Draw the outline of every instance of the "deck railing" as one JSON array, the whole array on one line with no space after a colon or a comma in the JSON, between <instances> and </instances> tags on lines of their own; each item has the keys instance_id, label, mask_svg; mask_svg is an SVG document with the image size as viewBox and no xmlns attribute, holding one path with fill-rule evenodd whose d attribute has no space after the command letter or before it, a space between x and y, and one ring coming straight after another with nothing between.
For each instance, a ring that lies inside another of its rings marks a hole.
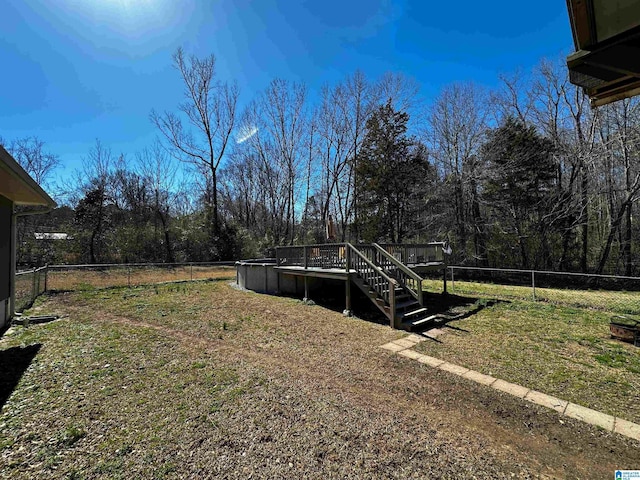
<instances>
[{"instance_id":1,"label":"deck railing","mask_svg":"<svg viewBox=\"0 0 640 480\"><path fill-rule=\"evenodd\" d=\"M389 306L388 317L395 329L396 313L395 289L398 282L388 275L365 254L361 251L362 245L357 248L350 244L346 244L348 249L349 265L351 269L355 270L365 283L381 297Z\"/></svg>"},{"instance_id":2,"label":"deck railing","mask_svg":"<svg viewBox=\"0 0 640 480\"><path fill-rule=\"evenodd\" d=\"M347 251L346 244L342 243L336 244L324 244L297 246L276 247L276 266L294 266L306 268L341 269L347 269Z\"/></svg>"},{"instance_id":3,"label":"deck railing","mask_svg":"<svg viewBox=\"0 0 640 480\"><path fill-rule=\"evenodd\" d=\"M445 260L443 249L445 245L443 242L432 242L421 244L404 244L382 243L378 245L402 263L410 265L437 262L444 262Z\"/></svg>"},{"instance_id":4,"label":"deck railing","mask_svg":"<svg viewBox=\"0 0 640 480\"><path fill-rule=\"evenodd\" d=\"M378 257L378 263L388 274L396 279L419 303L422 307L424 305L423 298L423 292L422 288L423 278L405 265L379 245L374 243L373 245L377 251Z\"/></svg>"}]
</instances>

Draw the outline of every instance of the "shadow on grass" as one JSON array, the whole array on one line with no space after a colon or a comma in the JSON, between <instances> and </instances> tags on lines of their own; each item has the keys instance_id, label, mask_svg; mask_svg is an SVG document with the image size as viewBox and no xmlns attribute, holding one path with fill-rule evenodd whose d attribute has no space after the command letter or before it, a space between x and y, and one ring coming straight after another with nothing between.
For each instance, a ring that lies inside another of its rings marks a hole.
<instances>
[{"instance_id":1,"label":"shadow on grass","mask_svg":"<svg viewBox=\"0 0 640 480\"><path fill-rule=\"evenodd\" d=\"M42 345L40 344L35 344L24 347L13 347L0 351L0 385L0 412L17 385L20 379L35 357L38 353Z\"/></svg>"},{"instance_id":2,"label":"shadow on grass","mask_svg":"<svg viewBox=\"0 0 640 480\"><path fill-rule=\"evenodd\" d=\"M415 333L425 332L432 329L445 327L464 332L468 332L462 328L450 325L451 322L463 320L472 316L484 309L493 305L507 302L502 300L489 300L450 294L445 294L424 292L424 301L428 314L435 317L433 321L414 331ZM328 280L323 283L322 288L309 291L313 303L337 312L342 312L345 308L345 286L343 281L336 281ZM351 289L351 304L354 315L363 320L382 325L389 325L389 320L358 287L352 284ZM301 300L300 294L289 294L284 296ZM438 342L434 337L427 337L432 340Z\"/></svg>"},{"instance_id":3,"label":"shadow on grass","mask_svg":"<svg viewBox=\"0 0 640 480\"><path fill-rule=\"evenodd\" d=\"M464 320L477 314L484 309L500 303L509 303L508 301L495 299L489 300L462 296L451 294L425 294L425 304L430 315L435 317L431 323L425 324L423 328L416 330L416 333L423 334L433 329L446 328L465 333L470 331L450 324L453 322ZM433 339L427 335L423 335L428 338Z\"/></svg>"}]
</instances>

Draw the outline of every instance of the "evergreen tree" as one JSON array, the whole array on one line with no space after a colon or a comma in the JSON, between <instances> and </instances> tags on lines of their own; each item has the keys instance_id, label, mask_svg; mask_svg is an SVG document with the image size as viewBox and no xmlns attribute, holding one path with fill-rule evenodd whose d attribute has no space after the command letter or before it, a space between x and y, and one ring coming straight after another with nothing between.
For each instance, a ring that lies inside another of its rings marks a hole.
<instances>
[{"instance_id":1,"label":"evergreen tree","mask_svg":"<svg viewBox=\"0 0 640 480\"><path fill-rule=\"evenodd\" d=\"M554 183L557 166L553 158L553 143L548 139L539 135L533 126L529 126L509 116L500 127L490 133L488 140L481 148L487 167L484 185L484 198L488 203L495 225L502 225L501 231L494 231L494 240L503 234L507 234L504 240L509 244L493 243L503 257L499 264L514 263L514 259L505 258L506 252L517 249L520 259L519 265L529 268L541 262L546 263L545 258L549 258L549 230L545 220L545 213L550 211L550 207L555 197Z\"/></svg>"},{"instance_id":2,"label":"evergreen tree","mask_svg":"<svg viewBox=\"0 0 640 480\"><path fill-rule=\"evenodd\" d=\"M357 228L363 241L368 242L382 240L401 242L408 234L415 233L415 214L420 208L425 182L429 175L429 166L425 148L406 134L409 115L405 112L395 110L389 100L385 105L380 106L373 112L366 125L367 129L360 154L356 175L359 215Z\"/></svg>"}]
</instances>

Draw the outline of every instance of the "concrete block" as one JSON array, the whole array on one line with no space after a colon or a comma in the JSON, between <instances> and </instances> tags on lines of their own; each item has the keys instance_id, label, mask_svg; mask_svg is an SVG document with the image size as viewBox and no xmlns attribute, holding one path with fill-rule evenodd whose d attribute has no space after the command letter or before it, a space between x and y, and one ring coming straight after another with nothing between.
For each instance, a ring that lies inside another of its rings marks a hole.
<instances>
[{"instance_id":1,"label":"concrete block","mask_svg":"<svg viewBox=\"0 0 640 480\"><path fill-rule=\"evenodd\" d=\"M609 431L613 431L615 421L614 417L582 406L571 403L569 403L564 413L566 416L580 420L590 424L598 426Z\"/></svg>"},{"instance_id":2,"label":"concrete block","mask_svg":"<svg viewBox=\"0 0 640 480\"><path fill-rule=\"evenodd\" d=\"M398 352L398 354L406 357L412 359L417 360L421 357L423 356L423 355L413 350L409 349L405 349Z\"/></svg>"},{"instance_id":3,"label":"concrete block","mask_svg":"<svg viewBox=\"0 0 640 480\"><path fill-rule=\"evenodd\" d=\"M417 359L419 362L428 365L432 367L437 367L445 362L442 360L432 357L426 355L422 355L422 357Z\"/></svg>"},{"instance_id":4,"label":"concrete block","mask_svg":"<svg viewBox=\"0 0 640 480\"><path fill-rule=\"evenodd\" d=\"M489 386L495 382L497 378L472 370L468 370L463 376L463 377L474 381L481 384Z\"/></svg>"},{"instance_id":5,"label":"concrete block","mask_svg":"<svg viewBox=\"0 0 640 480\"><path fill-rule=\"evenodd\" d=\"M568 402L546 394L537 391L531 390L526 395L524 399L528 401L544 407L552 409L560 413L563 413L568 404Z\"/></svg>"},{"instance_id":6,"label":"concrete block","mask_svg":"<svg viewBox=\"0 0 640 480\"><path fill-rule=\"evenodd\" d=\"M469 370L467 368L449 363L448 362L444 362L437 367L438 368L445 371L461 376L468 372Z\"/></svg>"},{"instance_id":7,"label":"concrete block","mask_svg":"<svg viewBox=\"0 0 640 480\"><path fill-rule=\"evenodd\" d=\"M615 417L615 421L614 432L636 440L640 442L640 425L636 424L620 418Z\"/></svg>"},{"instance_id":8,"label":"concrete block","mask_svg":"<svg viewBox=\"0 0 640 480\"><path fill-rule=\"evenodd\" d=\"M381 348L394 352L398 352L402 350L406 349L406 347L403 347L392 342L388 342L390 343L385 344L380 347Z\"/></svg>"},{"instance_id":9,"label":"concrete block","mask_svg":"<svg viewBox=\"0 0 640 480\"><path fill-rule=\"evenodd\" d=\"M426 338L422 336L414 334L408 335L410 336L405 337L405 340L412 342L415 344L422 342L426 340Z\"/></svg>"},{"instance_id":10,"label":"concrete block","mask_svg":"<svg viewBox=\"0 0 640 480\"><path fill-rule=\"evenodd\" d=\"M415 343L410 341L405 338L401 338L392 342L404 348L410 348L416 345L415 344Z\"/></svg>"},{"instance_id":11,"label":"concrete block","mask_svg":"<svg viewBox=\"0 0 640 480\"><path fill-rule=\"evenodd\" d=\"M520 398L524 398L526 394L530 391L530 389L499 379L498 379L490 386L493 388L504 392Z\"/></svg>"}]
</instances>

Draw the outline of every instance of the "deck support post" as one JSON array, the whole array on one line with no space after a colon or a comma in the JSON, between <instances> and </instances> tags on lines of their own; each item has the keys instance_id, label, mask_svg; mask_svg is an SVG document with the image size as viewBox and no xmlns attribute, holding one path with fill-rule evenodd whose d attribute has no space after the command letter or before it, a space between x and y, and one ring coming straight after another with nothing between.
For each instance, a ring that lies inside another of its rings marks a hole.
<instances>
[{"instance_id":1,"label":"deck support post","mask_svg":"<svg viewBox=\"0 0 640 480\"><path fill-rule=\"evenodd\" d=\"M279 252L278 247L275 248L276 258L276 266L275 270L276 276L276 294L280 296L280 273L278 269L279 265Z\"/></svg>"},{"instance_id":2,"label":"deck support post","mask_svg":"<svg viewBox=\"0 0 640 480\"><path fill-rule=\"evenodd\" d=\"M306 274L304 277L304 288L305 292L303 300L304 304L305 303L309 302L310 298L309 297L308 280L308 276Z\"/></svg>"},{"instance_id":3,"label":"deck support post","mask_svg":"<svg viewBox=\"0 0 640 480\"><path fill-rule=\"evenodd\" d=\"M395 290L396 284L394 280L389 281L389 293L390 315L390 324L391 328L395 329L397 328L396 311Z\"/></svg>"},{"instance_id":4,"label":"deck support post","mask_svg":"<svg viewBox=\"0 0 640 480\"><path fill-rule=\"evenodd\" d=\"M447 294L447 266L446 263L443 269L443 285L444 289L442 293Z\"/></svg>"},{"instance_id":5,"label":"deck support post","mask_svg":"<svg viewBox=\"0 0 640 480\"><path fill-rule=\"evenodd\" d=\"M352 315L351 298L351 282L350 275L347 275L347 278L345 284L345 310L343 311L343 315L347 317L351 317Z\"/></svg>"}]
</instances>

